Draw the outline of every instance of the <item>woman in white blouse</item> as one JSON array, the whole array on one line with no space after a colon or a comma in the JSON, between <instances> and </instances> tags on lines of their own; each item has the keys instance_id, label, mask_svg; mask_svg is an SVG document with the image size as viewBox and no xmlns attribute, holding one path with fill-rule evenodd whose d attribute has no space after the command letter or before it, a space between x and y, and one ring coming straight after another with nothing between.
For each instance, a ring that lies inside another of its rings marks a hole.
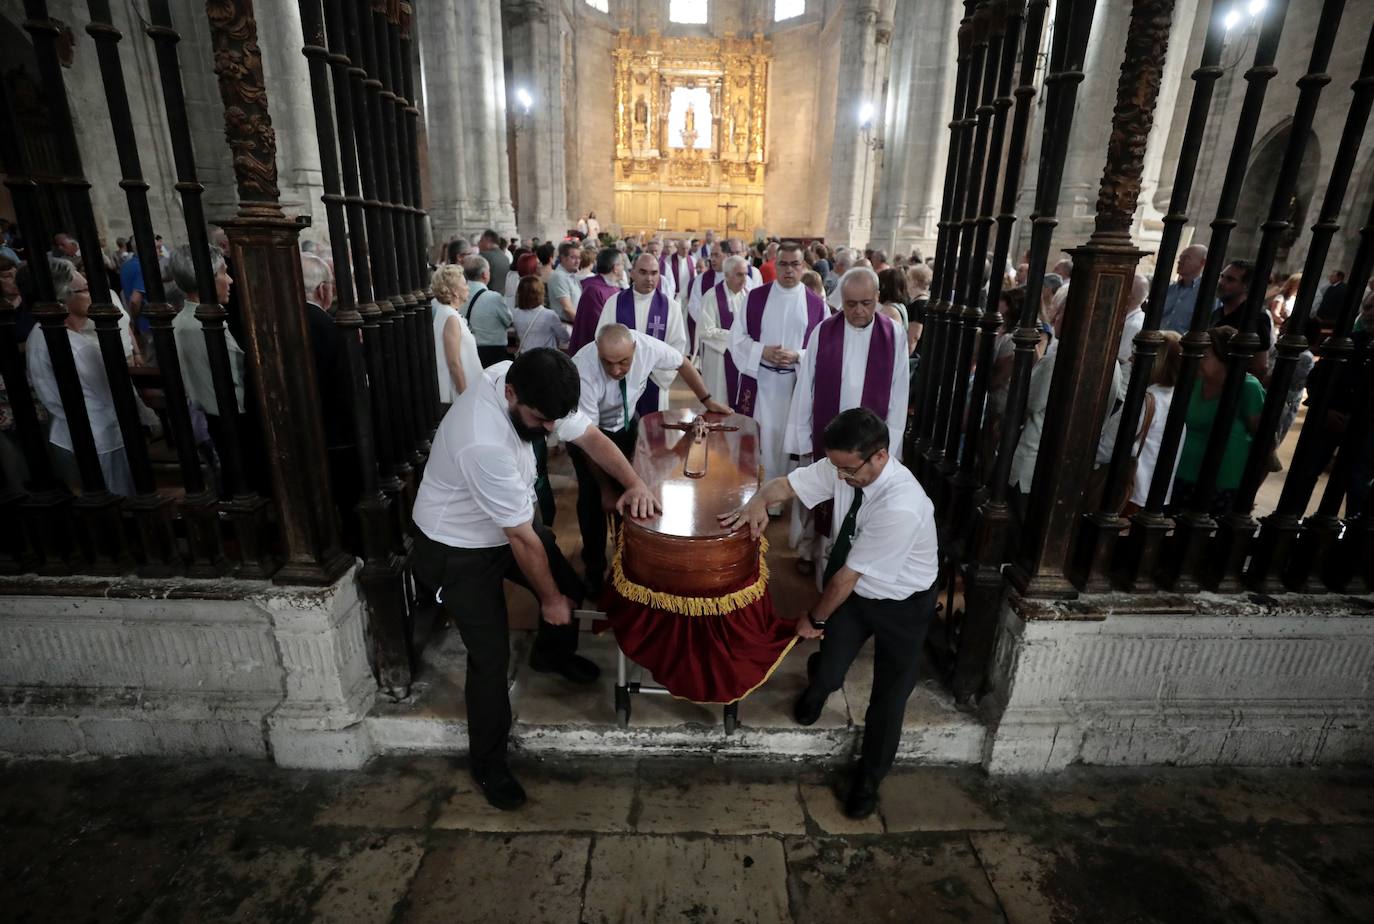
<instances>
[{"instance_id":1,"label":"woman in white blouse","mask_svg":"<svg viewBox=\"0 0 1374 924\"><path fill-rule=\"evenodd\" d=\"M1136 459L1134 476L1122 514L1129 515L1145 506L1157 464L1166 424L1182 360L1181 334L1171 331L1162 331L1163 342L1153 365L1150 383L1133 438L1131 453ZM1097 468L1109 464L1114 448L1120 419L1119 414L1113 414L1104 427L1096 458ZM1171 470L1177 470L1176 458L1169 463ZM1101 498L1092 498L1094 504ZM1179 452L1183 449L1180 441Z\"/></svg>"},{"instance_id":2,"label":"woman in white blouse","mask_svg":"<svg viewBox=\"0 0 1374 924\"><path fill-rule=\"evenodd\" d=\"M440 402L446 407L465 391L469 377L482 374L474 337L456 305L461 305L468 298L468 286L460 265L444 264L437 268L431 279L432 298L431 302Z\"/></svg>"}]
</instances>

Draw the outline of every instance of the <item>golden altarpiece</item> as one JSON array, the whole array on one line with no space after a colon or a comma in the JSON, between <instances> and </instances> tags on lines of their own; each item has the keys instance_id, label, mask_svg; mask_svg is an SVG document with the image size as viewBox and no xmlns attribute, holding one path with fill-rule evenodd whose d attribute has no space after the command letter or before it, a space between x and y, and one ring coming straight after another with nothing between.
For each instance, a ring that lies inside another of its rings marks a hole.
<instances>
[{"instance_id":1,"label":"golden altarpiece","mask_svg":"<svg viewBox=\"0 0 1374 924\"><path fill-rule=\"evenodd\" d=\"M615 220L625 232L699 233L709 228L745 236L763 223L766 104L771 45L762 36L713 38L664 37L655 32L642 36L620 31L615 52L616 129Z\"/></svg>"}]
</instances>

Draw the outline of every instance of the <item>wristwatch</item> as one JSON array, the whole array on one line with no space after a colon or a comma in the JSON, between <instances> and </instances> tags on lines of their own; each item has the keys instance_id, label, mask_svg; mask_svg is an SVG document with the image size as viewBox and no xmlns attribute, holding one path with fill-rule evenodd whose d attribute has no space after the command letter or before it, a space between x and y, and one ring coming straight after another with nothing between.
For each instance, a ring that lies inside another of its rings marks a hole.
<instances>
[{"instance_id":1,"label":"wristwatch","mask_svg":"<svg viewBox=\"0 0 1374 924\"><path fill-rule=\"evenodd\" d=\"M813 627L817 629L824 629L827 620L816 621L808 611L806 617Z\"/></svg>"}]
</instances>

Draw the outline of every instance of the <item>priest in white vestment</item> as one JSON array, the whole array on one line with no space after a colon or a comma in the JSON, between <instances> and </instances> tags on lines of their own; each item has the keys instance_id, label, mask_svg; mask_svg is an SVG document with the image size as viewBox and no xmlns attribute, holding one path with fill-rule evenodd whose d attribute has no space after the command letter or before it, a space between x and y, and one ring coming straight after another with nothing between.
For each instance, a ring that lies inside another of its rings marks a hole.
<instances>
[{"instance_id":1,"label":"priest in white vestment","mask_svg":"<svg viewBox=\"0 0 1374 924\"><path fill-rule=\"evenodd\" d=\"M686 330L680 305L660 289L659 260L646 250L635 262L631 272L631 288L606 302L596 328L598 332L608 325L619 323L666 343L675 350L687 355L688 345ZM657 410L666 410L669 405L669 390L676 377L676 371L655 370L651 375L651 380L657 391L656 399L650 396L648 404L656 402ZM633 319L628 316L632 305ZM640 412L645 413L647 408L641 408ZM654 388L647 393L652 396Z\"/></svg>"},{"instance_id":2,"label":"priest in white vestment","mask_svg":"<svg viewBox=\"0 0 1374 924\"><path fill-rule=\"evenodd\" d=\"M651 255L654 259L659 275L657 286L669 300L676 300L677 291L675 284L668 273L664 271L664 245L662 240L655 238L647 242L643 253Z\"/></svg>"},{"instance_id":3,"label":"priest in white vestment","mask_svg":"<svg viewBox=\"0 0 1374 924\"><path fill-rule=\"evenodd\" d=\"M739 238L729 238L726 242L725 250L726 256L737 255L746 260L747 269L746 288L751 290L763 284L763 280L760 270L749 261L748 250L743 240Z\"/></svg>"},{"instance_id":4,"label":"priest in white vestment","mask_svg":"<svg viewBox=\"0 0 1374 924\"><path fill-rule=\"evenodd\" d=\"M778 254L776 280L748 292L744 310L734 315L731 331L730 354L741 375L736 404L738 412L754 417L760 432L760 457L767 479L782 477L790 470L783 441L793 392L808 335L826 316L825 302L799 282L805 267L800 244L786 241Z\"/></svg>"},{"instance_id":5,"label":"priest in white vestment","mask_svg":"<svg viewBox=\"0 0 1374 924\"><path fill-rule=\"evenodd\" d=\"M733 320L743 312L748 292L745 284L747 276L747 261L740 257L731 257L722 263L723 270L720 281L708 291L700 301L700 312L698 318L698 335L700 343L700 370L711 393L718 396L726 403L735 406L738 388L738 372L729 350ZM713 254L720 254L719 246L713 248Z\"/></svg>"},{"instance_id":6,"label":"priest in white vestment","mask_svg":"<svg viewBox=\"0 0 1374 924\"><path fill-rule=\"evenodd\" d=\"M692 279L685 302L686 317L699 327L702 323L701 308L705 296L709 294L712 288L722 280L723 266L726 255L719 244L713 244L710 250L707 268ZM700 345L701 339L699 334L698 342Z\"/></svg>"},{"instance_id":7,"label":"priest in white vestment","mask_svg":"<svg viewBox=\"0 0 1374 924\"><path fill-rule=\"evenodd\" d=\"M824 457L821 439L825 427L841 412L862 405L886 421L892 456L899 461L908 408L909 382L905 334L890 318L878 312L879 277L868 267L856 267L845 273L836 289L841 292L841 313L826 318L811 334L797 372L797 385L792 397L783 450L806 461ZM831 511L818 509L808 513L795 504L791 540L799 553L799 571L822 573L836 530Z\"/></svg>"}]
</instances>

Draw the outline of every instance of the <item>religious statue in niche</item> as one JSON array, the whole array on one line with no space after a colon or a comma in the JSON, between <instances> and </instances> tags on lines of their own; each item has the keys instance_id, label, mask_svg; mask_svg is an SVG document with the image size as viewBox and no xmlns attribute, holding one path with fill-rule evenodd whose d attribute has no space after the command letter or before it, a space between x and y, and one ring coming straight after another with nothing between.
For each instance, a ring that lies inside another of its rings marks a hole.
<instances>
[{"instance_id":1,"label":"religious statue in niche","mask_svg":"<svg viewBox=\"0 0 1374 924\"><path fill-rule=\"evenodd\" d=\"M690 152L710 148L712 127L709 115L711 111L711 97L708 88L692 85L675 87L671 92L668 102L668 146L672 149ZM706 113L699 128L697 121L698 113Z\"/></svg>"},{"instance_id":2,"label":"religious statue in niche","mask_svg":"<svg viewBox=\"0 0 1374 924\"><path fill-rule=\"evenodd\" d=\"M633 143L636 150L642 150L645 146L648 128L648 120L649 116L648 105L642 93L637 96L634 107Z\"/></svg>"},{"instance_id":3,"label":"religious statue in niche","mask_svg":"<svg viewBox=\"0 0 1374 924\"><path fill-rule=\"evenodd\" d=\"M742 152L747 141L749 116L748 109L743 99L737 99L732 109L729 125L730 136L729 140L730 146L735 152Z\"/></svg>"},{"instance_id":4,"label":"religious statue in niche","mask_svg":"<svg viewBox=\"0 0 1374 924\"><path fill-rule=\"evenodd\" d=\"M695 106L689 102L685 115L682 136L682 147L689 149L694 148L696 140L698 136L695 127Z\"/></svg>"}]
</instances>

